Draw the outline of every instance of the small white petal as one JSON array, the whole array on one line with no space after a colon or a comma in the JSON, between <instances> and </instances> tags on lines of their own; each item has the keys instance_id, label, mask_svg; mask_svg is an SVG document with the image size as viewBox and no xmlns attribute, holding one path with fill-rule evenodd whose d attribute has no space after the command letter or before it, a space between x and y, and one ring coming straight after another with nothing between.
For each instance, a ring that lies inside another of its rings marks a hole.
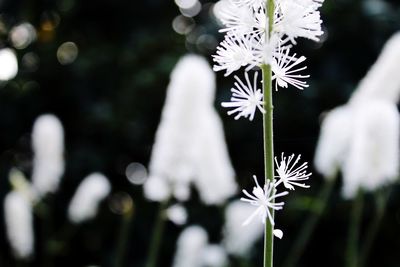
<instances>
[{"instance_id":1,"label":"small white petal","mask_svg":"<svg viewBox=\"0 0 400 267\"><path fill-rule=\"evenodd\" d=\"M274 229L273 232L274 236L280 239L282 239L283 235L283 231L279 229Z\"/></svg>"}]
</instances>

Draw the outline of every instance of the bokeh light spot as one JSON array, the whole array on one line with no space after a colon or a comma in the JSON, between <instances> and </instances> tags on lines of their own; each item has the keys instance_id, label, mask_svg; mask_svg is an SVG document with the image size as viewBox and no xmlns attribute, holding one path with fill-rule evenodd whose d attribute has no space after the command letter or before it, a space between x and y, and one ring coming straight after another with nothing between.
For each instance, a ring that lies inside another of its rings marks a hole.
<instances>
[{"instance_id":1,"label":"bokeh light spot","mask_svg":"<svg viewBox=\"0 0 400 267\"><path fill-rule=\"evenodd\" d=\"M133 162L135 163L130 163L127 167L125 172L126 176L131 183L137 185L139 185L143 184L146 180L148 176L147 170L145 166L139 163Z\"/></svg>"},{"instance_id":2,"label":"bokeh light spot","mask_svg":"<svg viewBox=\"0 0 400 267\"><path fill-rule=\"evenodd\" d=\"M0 50L0 80L2 81L6 81L10 80L14 78L18 72L18 64L16 56L13 50L9 48L5 48Z\"/></svg>"},{"instance_id":3,"label":"bokeh light spot","mask_svg":"<svg viewBox=\"0 0 400 267\"><path fill-rule=\"evenodd\" d=\"M58 48L57 53L57 58L60 63L60 64L65 65L73 63L76 59L78 55L78 48L76 44L72 42L65 42Z\"/></svg>"},{"instance_id":4,"label":"bokeh light spot","mask_svg":"<svg viewBox=\"0 0 400 267\"><path fill-rule=\"evenodd\" d=\"M22 23L18 25L13 27L10 32L10 38L11 42L15 48L19 49L23 49L30 45L32 42L36 40L36 31L34 27L29 23Z\"/></svg>"}]
</instances>

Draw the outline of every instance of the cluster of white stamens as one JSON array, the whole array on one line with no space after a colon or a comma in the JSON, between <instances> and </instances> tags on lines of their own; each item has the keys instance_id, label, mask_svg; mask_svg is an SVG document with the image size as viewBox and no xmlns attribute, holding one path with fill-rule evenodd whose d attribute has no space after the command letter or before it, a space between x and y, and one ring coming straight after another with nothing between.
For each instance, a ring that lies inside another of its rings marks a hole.
<instances>
[{"instance_id":1,"label":"cluster of white stamens","mask_svg":"<svg viewBox=\"0 0 400 267\"><path fill-rule=\"evenodd\" d=\"M267 0L219 0L217 16L225 27L219 31L225 33L225 38L221 43L213 57L215 71L225 71L225 77L244 66L246 72L252 69L258 69L265 65L270 65L273 73L272 79L275 83L275 89L282 88L287 88L289 84L301 90L309 86L304 80L310 75L302 75L298 72L305 70L306 66L297 66L305 61L305 56L298 57L291 53L292 46L296 44L296 38L300 37L318 41L323 32L320 27L322 22L318 9L322 4L323 0L275 0L273 13L267 10ZM244 117L253 118L259 102L250 98L246 101L242 101L243 108L238 108L237 102L232 106L223 103L224 107L235 107L229 114L237 113L235 118ZM274 14L270 25L267 14ZM253 92L257 91L255 82L254 87L248 89ZM254 111L249 115L248 110ZM262 93L260 101L262 104ZM253 108L248 108L253 105Z\"/></svg>"}]
</instances>

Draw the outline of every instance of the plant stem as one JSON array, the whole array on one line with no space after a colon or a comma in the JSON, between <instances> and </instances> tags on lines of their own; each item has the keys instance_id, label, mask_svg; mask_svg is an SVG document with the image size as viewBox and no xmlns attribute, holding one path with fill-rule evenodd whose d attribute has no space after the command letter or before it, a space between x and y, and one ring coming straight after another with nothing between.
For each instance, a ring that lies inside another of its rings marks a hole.
<instances>
[{"instance_id":1,"label":"plant stem","mask_svg":"<svg viewBox=\"0 0 400 267\"><path fill-rule=\"evenodd\" d=\"M131 225L132 224L133 212L133 208L128 209L123 215L121 225L118 241L117 246L116 256L115 259L115 267L121 267L125 265L123 265L127 247Z\"/></svg>"},{"instance_id":2,"label":"plant stem","mask_svg":"<svg viewBox=\"0 0 400 267\"><path fill-rule=\"evenodd\" d=\"M336 175L326 180L318 196L312 203L312 211L302 226L301 230L300 230L296 240L288 254L286 260L283 265L285 267L296 267L297 263L304 251L310 238L322 215L326 207L334 187L336 179Z\"/></svg>"},{"instance_id":3,"label":"plant stem","mask_svg":"<svg viewBox=\"0 0 400 267\"><path fill-rule=\"evenodd\" d=\"M346 267L358 267L358 252L359 248L358 247L360 232L360 228L363 206L363 193L360 188L357 193L356 197L353 202L353 207L350 220L349 232L347 244L346 263Z\"/></svg>"},{"instance_id":4,"label":"plant stem","mask_svg":"<svg viewBox=\"0 0 400 267\"><path fill-rule=\"evenodd\" d=\"M385 213L387 201L388 201L389 193L385 192L381 190L376 191L374 196L375 198L376 209L376 213L373 219L368 227L366 235L365 240L361 249L360 256L359 266L361 267L365 266L371 249L376 236Z\"/></svg>"},{"instance_id":5,"label":"plant stem","mask_svg":"<svg viewBox=\"0 0 400 267\"><path fill-rule=\"evenodd\" d=\"M165 223L165 210L167 206L169 201L167 200L160 203L156 222L153 229L153 233L149 249L147 262L145 266L148 267L156 267L157 265L157 259L160 246L164 231Z\"/></svg>"},{"instance_id":6,"label":"plant stem","mask_svg":"<svg viewBox=\"0 0 400 267\"><path fill-rule=\"evenodd\" d=\"M273 110L272 87L272 74L271 65L264 64L261 66L263 77L263 95L265 112L263 116L263 125L264 147L264 157L265 179L265 183L269 180L274 180L274 158L273 135ZM274 227L266 217L264 240L264 267L273 267L273 244L274 238L273 233ZM271 34L273 29L274 9L275 9L274 0L267 0L266 7L266 15L268 19L268 31L265 35L265 43L269 42L269 37ZM270 211L273 217L274 212L271 208Z\"/></svg>"}]
</instances>

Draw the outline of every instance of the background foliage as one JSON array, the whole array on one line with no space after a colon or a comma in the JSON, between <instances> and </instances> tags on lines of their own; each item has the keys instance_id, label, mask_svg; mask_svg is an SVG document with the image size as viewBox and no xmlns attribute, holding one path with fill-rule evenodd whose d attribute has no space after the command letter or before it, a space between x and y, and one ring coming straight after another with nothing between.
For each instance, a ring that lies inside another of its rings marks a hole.
<instances>
[{"instance_id":1,"label":"background foliage","mask_svg":"<svg viewBox=\"0 0 400 267\"><path fill-rule=\"evenodd\" d=\"M0 93L0 200L9 191L8 174L11 167L16 166L29 176L31 169L30 133L34 119L41 114L50 112L58 116L65 127L66 141L66 171L59 193L52 197L53 231L57 236L64 227L66 207L79 182L89 173L99 170L109 177L113 185L113 194L103 205L98 217L76 229L67 249L55 258L56 266L81 266L94 265L110 266L115 256L116 241L122 217L109 209L109 204L118 193L127 192L133 200L135 209L126 266L142 266L158 205L143 200L141 187L130 184L125 176L125 167L131 162L140 162L147 166L171 70L179 58L187 52L200 53L210 59L214 49L212 40L208 43L195 42L203 33L220 40L215 21L209 15L210 4L203 1L203 11L194 18L197 27L186 37L175 32L171 26L173 19L181 13L173 1L149 0L143 1L109 0L88 1L66 0L2 0L0 4L0 47L12 46L7 36L9 28L26 20L34 25L38 33L38 40L26 48L17 51L20 67L17 77L10 82L1 84ZM295 89L282 90L275 94L275 139L276 153L283 151L303 154L305 160L312 161L319 130L320 115L324 111L344 103L376 58L386 40L400 28L400 2L393 0L326 0L322 12L326 34L323 42L315 44L304 40L298 48L308 59L308 67L311 75L310 88L302 92ZM261 116L256 117L255 124L245 120L235 121L226 115L218 103L227 99L232 81L219 73L216 106L223 119L232 160L242 187L250 187L252 173L262 173L262 145ZM341 200L339 184L299 266L342 266L351 201ZM387 213L375 244L370 266L399 267L400 229L399 187L395 186L392 192ZM312 197L318 193L323 178L315 174L312 179L312 189L298 192L289 199L286 210L277 218L286 234L283 240L276 242L277 265L284 259ZM219 242L223 214L221 208L201 206L196 197L186 204L189 211L189 224L194 223L207 227L212 241ZM175 249L175 241L182 228L168 223L166 237L163 243L159 266L169 266ZM73 41L80 50L77 59L70 65L61 65L56 56L57 48L66 41ZM16 266L5 238L3 209L0 205L0 266ZM42 229L37 224L36 256L30 266L43 266L41 235ZM26 53L34 53L38 60L33 66L20 63ZM367 202L363 222L367 223L374 216L372 202ZM254 267L261 259L262 247L260 243L254 251Z\"/></svg>"}]
</instances>

